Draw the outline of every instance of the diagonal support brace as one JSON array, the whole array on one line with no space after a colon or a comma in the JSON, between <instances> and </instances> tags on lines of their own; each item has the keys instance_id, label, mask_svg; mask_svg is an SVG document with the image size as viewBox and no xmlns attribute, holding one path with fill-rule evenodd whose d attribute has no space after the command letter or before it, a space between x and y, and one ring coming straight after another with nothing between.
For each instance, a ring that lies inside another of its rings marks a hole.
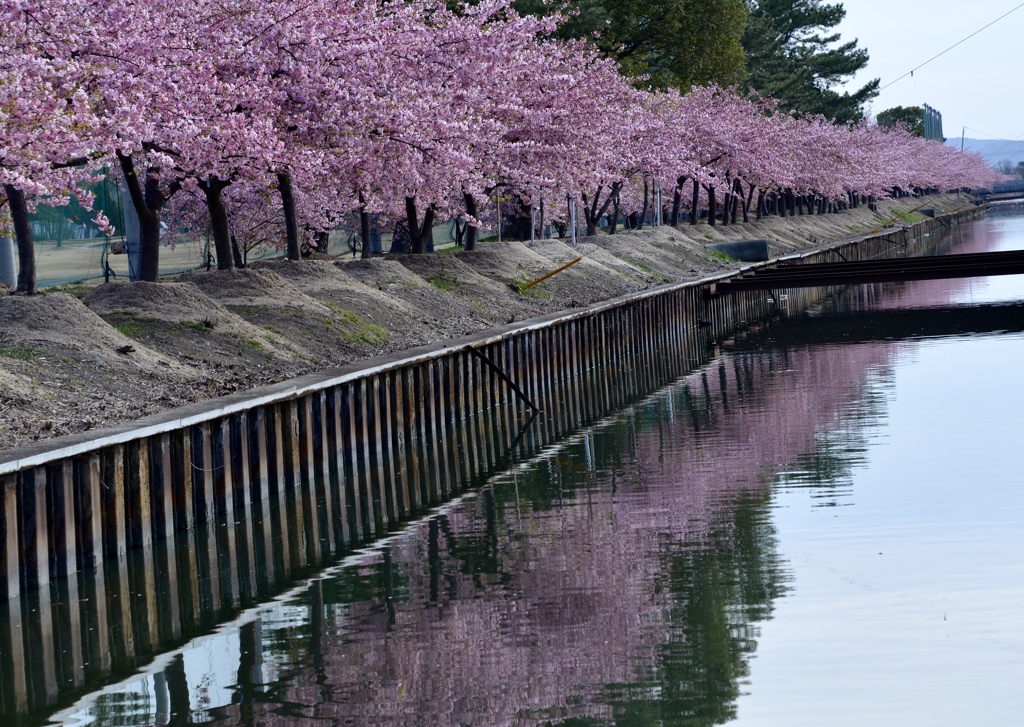
<instances>
[{"instance_id":1,"label":"diagonal support brace","mask_svg":"<svg viewBox=\"0 0 1024 727\"><path fill-rule=\"evenodd\" d=\"M467 350L478 358L487 366L497 374L501 380L505 382L517 395L533 412L538 413L541 411L526 395L506 373L485 354L478 349L471 346L466 346Z\"/></svg>"}]
</instances>

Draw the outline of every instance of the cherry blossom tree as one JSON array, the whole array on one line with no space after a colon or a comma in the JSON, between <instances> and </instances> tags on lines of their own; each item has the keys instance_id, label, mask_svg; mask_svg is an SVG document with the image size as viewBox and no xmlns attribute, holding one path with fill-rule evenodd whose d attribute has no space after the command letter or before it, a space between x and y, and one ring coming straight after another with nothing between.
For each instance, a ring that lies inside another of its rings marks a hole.
<instances>
[{"instance_id":1,"label":"cherry blossom tree","mask_svg":"<svg viewBox=\"0 0 1024 727\"><path fill-rule=\"evenodd\" d=\"M914 137L904 131L782 112L775 100L744 97L725 87L697 87L688 92L640 90L643 80L626 78L587 41L556 38L563 16L523 17L505 0L458 4L435 0L258 0L157 2L148 0L18 0L5 6L0 17L0 179L18 238L25 292L34 290L29 210L36 201L74 194L88 203L82 184L104 164L118 166L141 222L141 280L158 279L162 213L178 194L173 213L195 230L210 230L220 269L242 263L245 246L271 232L294 260L302 244L319 245L347 214L359 214L366 255L371 214L406 228L406 242L397 234L395 251L424 252L435 220L460 215L468 226L465 245L472 250L488 199L511 199L523 215L530 206L543 207L542 218L559 219L567 202L579 203L590 235L607 216L613 233L622 212L641 227L657 188L672 189L670 221L676 224L686 206L693 225L704 208L712 225L766 213L821 213L857 204L860 199L984 185L995 178L979 158Z\"/></svg>"},{"instance_id":2,"label":"cherry blossom tree","mask_svg":"<svg viewBox=\"0 0 1024 727\"><path fill-rule=\"evenodd\" d=\"M86 209L91 208L92 198L82 184L96 177L99 167L99 156L94 152L107 144L109 127L97 109L96 101L78 83L82 62L55 51L55 42L77 15L79 4L73 0L59 6L46 2L23 2L8 4L0 11L0 182L18 245L19 269L16 292L31 294L36 293L35 257L29 213L40 198L55 204L73 194ZM98 215L96 222L105 228L107 221Z\"/></svg>"}]
</instances>

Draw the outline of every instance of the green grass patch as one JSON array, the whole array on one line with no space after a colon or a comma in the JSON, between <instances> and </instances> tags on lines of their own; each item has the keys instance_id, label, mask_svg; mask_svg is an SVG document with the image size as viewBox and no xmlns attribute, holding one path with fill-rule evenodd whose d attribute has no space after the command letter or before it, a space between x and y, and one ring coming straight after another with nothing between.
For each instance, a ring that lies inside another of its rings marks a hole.
<instances>
[{"instance_id":1,"label":"green grass patch","mask_svg":"<svg viewBox=\"0 0 1024 727\"><path fill-rule=\"evenodd\" d=\"M70 284L53 286L42 288L42 293L52 293L61 292L78 297L80 297L92 290L94 286L84 284L80 282Z\"/></svg>"},{"instance_id":2,"label":"green grass patch","mask_svg":"<svg viewBox=\"0 0 1024 727\"><path fill-rule=\"evenodd\" d=\"M898 221L905 224L913 224L928 219L926 216L918 212L909 211L911 212L901 212L897 217Z\"/></svg>"},{"instance_id":3,"label":"green grass patch","mask_svg":"<svg viewBox=\"0 0 1024 727\"><path fill-rule=\"evenodd\" d=\"M213 322L208 319L201 321L188 320L182 321L178 324L178 328L185 330L192 330L202 332L209 332L213 327Z\"/></svg>"},{"instance_id":4,"label":"green grass patch","mask_svg":"<svg viewBox=\"0 0 1024 727\"><path fill-rule=\"evenodd\" d=\"M120 321L112 323L113 326L118 332L127 337L137 339L143 334L144 330L142 325L133 321Z\"/></svg>"},{"instance_id":5,"label":"green grass patch","mask_svg":"<svg viewBox=\"0 0 1024 727\"><path fill-rule=\"evenodd\" d=\"M255 339L247 339L241 342L241 348L244 350L259 350L263 348L263 344L259 341Z\"/></svg>"},{"instance_id":6,"label":"green grass patch","mask_svg":"<svg viewBox=\"0 0 1024 727\"><path fill-rule=\"evenodd\" d=\"M539 283L529 288L525 287L531 283L534 279L527 278L521 277L509 281L510 286L522 296L543 300L547 300L552 297L552 293L545 288L546 283Z\"/></svg>"},{"instance_id":7,"label":"green grass patch","mask_svg":"<svg viewBox=\"0 0 1024 727\"><path fill-rule=\"evenodd\" d=\"M652 266L638 259L628 256L619 256L623 261L651 275L657 275L657 274Z\"/></svg>"},{"instance_id":8,"label":"green grass patch","mask_svg":"<svg viewBox=\"0 0 1024 727\"><path fill-rule=\"evenodd\" d=\"M455 276L448 272L442 268L439 272L432 276L429 280L434 287L444 292L453 293L457 293L456 286L457 282Z\"/></svg>"},{"instance_id":9,"label":"green grass patch","mask_svg":"<svg viewBox=\"0 0 1024 727\"><path fill-rule=\"evenodd\" d=\"M0 343L0 357L23 361L30 361L41 356L46 352L41 349L29 346L7 346Z\"/></svg>"},{"instance_id":10,"label":"green grass patch","mask_svg":"<svg viewBox=\"0 0 1024 727\"><path fill-rule=\"evenodd\" d=\"M345 343L375 345L385 342L390 338L390 333L381 326L366 321L353 312L332 306L335 310L344 327L340 332L340 339Z\"/></svg>"},{"instance_id":11,"label":"green grass patch","mask_svg":"<svg viewBox=\"0 0 1024 727\"><path fill-rule=\"evenodd\" d=\"M723 251L712 250L708 250L708 252L711 256L720 261L726 263L731 263L740 262L738 259L734 258Z\"/></svg>"}]
</instances>

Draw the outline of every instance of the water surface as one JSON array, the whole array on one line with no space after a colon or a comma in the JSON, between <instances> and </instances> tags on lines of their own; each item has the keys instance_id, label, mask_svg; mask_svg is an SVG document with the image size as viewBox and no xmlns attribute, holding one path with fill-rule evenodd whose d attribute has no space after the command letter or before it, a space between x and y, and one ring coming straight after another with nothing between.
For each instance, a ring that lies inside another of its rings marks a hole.
<instances>
[{"instance_id":1,"label":"water surface","mask_svg":"<svg viewBox=\"0 0 1024 727\"><path fill-rule=\"evenodd\" d=\"M270 603L246 611L242 616L54 716L59 722L110 725L154 723L454 725L624 725L1019 724L1024 664L1024 434L1020 363L1024 358L1024 279L1013 276L971 281L938 281L854 288L805 315L796 312L721 345L720 356L662 391L499 475L491 483ZM1024 216L1003 212L962 228L950 242L958 252L1024 248Z\"/></svg>"}]
</instances>

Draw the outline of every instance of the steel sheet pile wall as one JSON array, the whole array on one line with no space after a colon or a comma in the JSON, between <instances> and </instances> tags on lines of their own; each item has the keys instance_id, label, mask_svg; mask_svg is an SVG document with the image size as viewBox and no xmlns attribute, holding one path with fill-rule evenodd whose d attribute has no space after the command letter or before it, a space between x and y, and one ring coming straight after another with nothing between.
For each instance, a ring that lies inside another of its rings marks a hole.
<instances>
[{"instance_id":1,"label":"steel sheet pile wall","mask_svg":"<svg viewBox=\"0 0 1024 727\"><path fill-rule=\"evenodd\" d=\"M511 462L654 391L708 361L713 343L780 313L780 301L761 291L709 298L706 282L661 288L567 314L555 315L458 341L438 349L319 376L202 405L201 411L99 434L63 447L59 441L0 465L0 714L7 718L48 709L98 681L132 669L138 659L159 652L228 618L423 512L480 483ZM800 257L806 263L907 253L900 233ZM804 310L829 292L821 288L789 291L788 310ZM494 369L504 371L543 412L536 416ZM910 233L916 236L944 224L929 220Z\"/></svg>"}]
</instances>

